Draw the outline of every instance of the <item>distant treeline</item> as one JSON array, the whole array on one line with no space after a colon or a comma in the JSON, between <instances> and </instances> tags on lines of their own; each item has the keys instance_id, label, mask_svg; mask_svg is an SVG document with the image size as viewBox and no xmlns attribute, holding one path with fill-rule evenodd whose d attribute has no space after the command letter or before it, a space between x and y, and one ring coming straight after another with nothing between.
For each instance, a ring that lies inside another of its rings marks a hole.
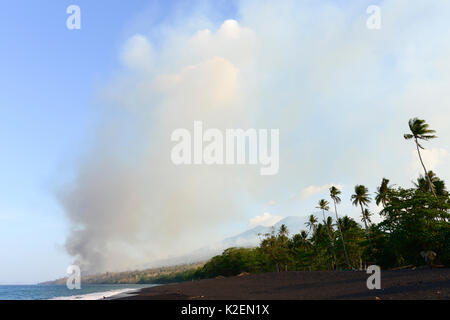
<instances>
[{"instance_id":1,"label":"distant treeline","mask_svg":"<svg viewBox=\"0 0 450 320\"><path fill-rule=\"evenodd\" d=\"M190 274L204 265L204 262L199 262L195 263L173 266L153 268L137 271L112 272L108 272L101 274L82 276L81 281L82 284L152 284L156 283L160 284L172 282L181 282L190 277ZM65 285L67 278L63 278L58 280L41 283L41 285L51 285L56 284Z\"/></svg>"}]
</instances>

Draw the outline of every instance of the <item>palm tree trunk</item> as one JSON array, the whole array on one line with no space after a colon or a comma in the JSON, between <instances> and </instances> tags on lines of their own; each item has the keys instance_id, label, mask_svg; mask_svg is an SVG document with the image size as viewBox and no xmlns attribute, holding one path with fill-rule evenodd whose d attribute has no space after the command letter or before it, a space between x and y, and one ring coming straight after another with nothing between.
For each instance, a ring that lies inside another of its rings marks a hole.
<instances>
[{"instance_id":1,"label":"palm tree trunk","mask_svg":"<svg viewBox=\"0 0 450 320\"><path fill-rule=\"evenodd\" d=\"M420 161L424 170L425 174L425 176L429 184L430 189L434 196L436 197L436 194L434 190L434 187L426 169L422 159L417 138L415 139L416 145L416 146Z\"/></svg>"},{"instance_id":2,"label":"palm tree trunk","mask_svg":"<svg viewBox=\"0 0 450 320\"><path fill-rule=\"evenodd\" d=\"M351 269L351 266L349 260L348 255L345 244L344 236L342 232L341 228L337 211L337 207L336 202L337 201L333 200L334 202L336 218L337 223L339 231L340 232L343 245L346 261L348 268Z\"/></svg>"},{"instance_id":3,"label":"palm tree trunk","mask_svg":"<svg viewBox=\"0 0 450 320\"><path fill-rule=\"evenodd\" d=\"M372 258L373 256L373 248L371 239L370 235L370 231L367 224L366 220L364 216L364 212L362 204L360 204L362 212L363 221L365 226L366 232L369 242Z\"/></svg>"},{"instance_id":4,"label":"palm tree trunk","mask_svg":"<svg viewBox=\"0 0 450 320\"><path fill-rule=\"evenodd\" d=\"M325 217L324 210L322 210L323 212L324 222L324 226L327 230L328 235L330 240L332 253L334 261L334 263L337 270L338 266L338 265L335 252L334 246L334 242L331 235L330 230L328 228Z\"/></svg>"}]
</instances>

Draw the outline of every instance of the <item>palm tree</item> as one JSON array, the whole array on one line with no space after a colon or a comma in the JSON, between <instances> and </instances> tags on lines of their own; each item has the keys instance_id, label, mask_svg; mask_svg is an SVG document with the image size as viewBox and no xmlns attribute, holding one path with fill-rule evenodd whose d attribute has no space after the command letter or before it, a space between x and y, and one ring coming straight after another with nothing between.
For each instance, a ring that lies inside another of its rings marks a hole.
<instances>
[{"instance_id":1,"label":"palm tree","mask_svg":"<svg viewBox=\"0 0 450 320\"><path fill-rule=\"evenodd\" d=\"M427 141L438 137L434 135L435 130L429 129L429 125L423 120L417 118L409 119L409 127L412 134L404 134L404 138L407 140L414 139L421 164L424 170L425 176L428 180L429 188L434 195L436 196L435 190L430 178L428 176L427 171L424 164L420 153L420 149L425 149L419 142L419 140L423 140Z\"/></svg>"},{"instance_id":2,"label":"palm tree","mask_svg":"<svg viewBox=\"0 0 450 320\"><path fill-rule=\"evenodd\" d=\"M280 227L278 235L279 234L280 236L284 236L287 237L289 234L289 232L286 225L284 224L283 223Z\"/></svg>"},{"instance_id":3,"label":"palm tree","mask_svg":"<svg viewBox=\"0 0 450 320\"><path fill-rule=\"evenodd\" d=\"M371 239L370 235L370 231L367 224L368 220L365 219L365 214L363 206L367 206L370 203L371 199L368 194L368 190L365 186L361 185L356 185L354 191L356 193L352 195L351 198L353 205L357 206L360 205L362 214L367 236L369 241L371 253L373 257L373 248Z\"/></svg>"},{"instance_id":4,"label":"palm tree","mask_svg":"<svg viewBox=\"0 0 450 320\"><path fill-rule=\"evenodd\" d=\"M328 216L326 222L326 226L330 234L333 234L334 231L333 226L333 221L331 216Z\"/></svg>"},{"instance_id":5,"label":"palm tree","mask_svg":"<svg viewBox=\"0 0 450 320\"><path fill-rule=\"evenodd\" d=\"M341 228L340 221L337 210L337 204L341 202L341 198L338 196L342 193L339 189L334 186L333 186L329 189L330 193L330 196L332 199L334 203L336 218L337 224L341 237L343 245L346 260L347 266L350 270L351 268L345 243L344 236Z\"/></svg>"},{"instance_id":6,"label":"palm tree","mask_svg":"<svg viewBox=\"0 0 450 320\"><path fill-rule=\"evenodd\" d=\"M380 205L380 203L385 207L388 202L388 193L390 190L389 184L390 180L385 178L383 178L381 184L377 189L375 200L377 205Z\"/></svg>"},{"instance_id":7,"label":"palm tree","mask_svg":"<svg viewBox=\"0 0 450 320\"><path fill-rule=\"evenodd\" d=\"M294 244L294 248L299 247L305 248L310 246L311 244L308 239L308 232L304 231L306 230L301 230L299 234L295 234L292 238L292 243Z\"/></svg>"},{"instance_id":8,"label":"palm tree","mask_svg":"<svg viewBox=\"0 0 450 320\"><path fill-rule=\"evenodd\" d=\"M323 219L325 225L326 223L326 219L325 214L324 212L329 210L329 202L324 199L321 199L318 203L317 209L321 209L323 214Z\"/></svg>"},{"instance_id":9,"label":"palm tree","mask_svg":"<svg viewBox=\"0 0 450 320\"><path fill-rule=\"evenodd\" d=\"M324 199L321 199L318 203L318 207L315 207L322 210L323 216L323 221L325 227L327 224L326 218L325 215L325 211L328 211L329 209L329 202ZM330 240L333 257L336 268L338 268L338 266L334 248L334 241L331 234L329 229L327 227L327 232Z\"/></svg>"},{"instance_id":10,"label":"palm tree","mask_svg":"<svg viewBox=\"0 0 450 320\"><path fill-rule=\"evenodd\" d=\"M316 231L317 225L316 225L318 221L316 217L312 214L309 217L307 223L306 221L306 226L309 228L310 232L312 228L314 234Z\"/></svg>"},{"instance_id":11,"label":"palm tree","mask_svg":"<svg viewBox=\"0 0 450 320\"><path fill-rule=\"evenodd\" d=\"M372 214L367 208L365 208L363 213L362 216L362 221L364 221L369 227L370 229L370 225L372 224L371 218Z\"/></svg>"},{"instance_id":12,"label":"palm tree","mask_svg":"<svg viewBox=\"0 0 450 320\"><path fill-rule=\"evenodd\" d=\"M416 188L423 191L427 191L429 190L428 183L428 179L433 181L432 182L434 189L436 195L440 195L440 196L449 194L446 188L445 181L442 180L438 177L436 175L433 171L428 171L428 178L429 179L426 178L422 175L420 175L416 182L413 182Z\"/></svg>"},{"instance_id":13,"label":"palm tree","mask_svg":"<svg viewBox=\"0 0 450 320\"><path fill-rule=\"evenodd\" d=\"M358 227L358 225L355 220L347 216L343 216L345 217L338 219L340 220L339 222L343 231L344 232L353 229L357 229Z\"/></svg>"},{"instance_id":14,"label":"palm tree","mask_svg":"<svg viewBox=\"0 0 450 320\"><path fill-rule=\"evenodd\" d=\"M330 216L328 216L326 222L326 226L332 235L334 234L334 227L333 229L334 223L333 218ZM334 237L333 238L334 240Z\"/></svg>"},{"instance_id":15,"label":"palm tree","mask_svg":"<svg viewBox=\"0 0 450 320\"><path fill-rule=\"evenodd\" d=\"M308 221L305 223L307 227L308 227L310 232L313 231L311 238L311 242L313 246L314 251L317 252L317 243L318 227L317 225L318 221L317 217L312 214L308 217ZM317 258L320 266L321 263L320 260L320 255L316 255Z\"/></svg>"},{"instance_id":16,"label":"palm tree","mask_svg":"<svg viewBox=\"0 0 450 320\"><path fill-rule=\"evenodd\" d=\"M300 236L303 242L307 242L308 234L305 230L303 230L300 232Z\"/></svg>"}]
</instances>

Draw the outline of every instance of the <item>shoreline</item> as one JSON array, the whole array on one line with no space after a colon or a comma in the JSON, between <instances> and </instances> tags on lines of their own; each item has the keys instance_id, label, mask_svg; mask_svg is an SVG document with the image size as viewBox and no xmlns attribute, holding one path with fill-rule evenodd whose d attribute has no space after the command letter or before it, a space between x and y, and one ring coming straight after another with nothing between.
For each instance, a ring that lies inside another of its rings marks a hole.
<instances>
[{"instance_id":1,"label":"shoreline","mask_svg":"<svg viewBox=\"0 0 450 320\"><path fill-rule=\"evenodd\" d=\"M368 290L366 284L367 279L370 275L363 271L295 271L275 273L265 273L231 277L200 280L187 282L169 284L140 289L134 294L111 298L115 300L331 300L419 300L423 299L440 300L450 300L450 269L398 270L381 270L381 290Z\"/></svg>"},{"instance_id":2,"label":"shoreline","mask_svg":"<svg viewBox=\"0 0 450 320\"><path fill-rule=\"evenodd\" d=\"M141 289L147 289L156 285L148 284L147 286L138 288L134 287L113 289L101 291L97 291L93 292L68 295L56 296L46 300L113 300L125 297L130 297L138 294Z\"/></svg>"},{"instance_id":3,"label":"shoreline","mask_svg":"<svg viewBox=\"0 0 450 320\"><path fill-rule=\"evenodd\" d=\"M122 289L93 292L91 293L78 294L66 296L59 296L48 299L48 300L52 300L56 301L61 300L81 300L85 301L90 300L113 300L118 298L125 297L129 294L138 293L140 289L138 288L126 288Z\"/></svg>"},{"instance_id":4,"label":"shoreline","mask_svg":"<svg viewBox=\"0 0 450 320\"><path fill-rule=\"evenodd\" d=\"M106 299L98 299L101 300L121 300L125 298L126 299L131 299L134 297L139 296L139 295L141 292L143 290L159 286L163 286L160 284L149 284L149 286L144 288L135 288L119 293L109 297L106 297Z\"/></svg>"}]
</instances>

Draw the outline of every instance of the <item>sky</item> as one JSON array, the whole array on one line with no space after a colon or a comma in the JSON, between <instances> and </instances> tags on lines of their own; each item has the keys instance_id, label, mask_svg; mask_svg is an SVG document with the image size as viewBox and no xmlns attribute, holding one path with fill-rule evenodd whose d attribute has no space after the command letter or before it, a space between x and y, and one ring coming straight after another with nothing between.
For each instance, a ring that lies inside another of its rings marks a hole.
<instances>
[{"instance_id":1,"label":"sky","mask_svg":"<svg viewBox=\"0 0 450 320\"><path fill-rule=\"evenodd\" d=\"M426 144L425 163L446 181L450 178L449 151L450 22L446 16L450 5L447 1L363 1L353 4L343 1L129 1L8 1L0 12L0 93L0 283L36 283L65 275L67 267L75 261L91 271L106 271L117 265L123 269L137 267L200 247L206 241L216 241L256 225L274 223L284 216L312 214L319 199L326 197L329 186L338 185L343 191L340 213L359 219L359 212L349 201L354 184L365 184L372 193L384 176L394 184L408 186L422 172L412 142L403 139L408 119L416 116L427 120L440 138ZM174 167L169 158L171 146L170 133L176 128L191 128L194 120L201 120L210 128L280 128L280 171L276 176L260 177L258 167ZM66 8L73 3L81 7L81 30L66 29ZM381 7L381 30L369 30L366 25L368 5Z\"/></svg>"}]
</instances>

